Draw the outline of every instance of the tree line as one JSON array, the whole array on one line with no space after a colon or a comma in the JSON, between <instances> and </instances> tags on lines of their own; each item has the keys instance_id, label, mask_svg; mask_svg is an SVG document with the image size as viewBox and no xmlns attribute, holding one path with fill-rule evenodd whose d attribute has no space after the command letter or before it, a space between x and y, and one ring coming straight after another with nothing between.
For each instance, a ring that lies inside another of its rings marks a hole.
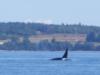
<instances>
[{"instance_id":1,"label":"tree line","mask_svg":"<svg viewBox=\"0 0 100 75\"><path fill-rule=\"evenodd\" d=\"M49 24L35 23L31 23L17 22L10 22L6 23L0 23L0 36L4 35L8 35L6 36L11 35L21 35L25 36L30 35L36 35L38 31L43 34L49 34L60 33L64 33L79 34L87 34L91 32L98 33L100 34L100 27L92 26L84 25L80 23L78 24L61 24L57 25L53 24L47 25Z\"/></svg>"},{"instance_id":2,"label":"tree line","mask_svg":"<svg viewBox=\"0 0 100 75\"><path fill-rule=\"evenodd\" d=\"M63 24L59 25L51 24L50 25L39 23L32 23L16 22L9 22L7 23L0 23L0 39L9 38L11 39L11 41L6 43L2 45L0 45L0 50L37 50L35 51L40 50L51 50L49 51L54 50L52 51L57 50L65 50L66 47L70 48L70 50L85 50L83 51L92 50L97 50L97 52L100 48L100 44L99 46L95 46L94 42L98 42L99 44L100 40L100 27L92 26L84 25L80 23L78 24ZM73 44L70 42L65 42L67 41L63 42L57 41L54 39L50 40L52 41L44 40L43 40L38 43L31 43L28 38L30 38L28 37L32 35L43 34L59 34L57 33L74 34L86 34L87 36L86 41L84 43L78 42L77 42L74 44ZM24 37L24 41L21 43L18 42L18 37L20 36ZM11 37L13 36L14 38Z\"/></svg>"}]
</instances>

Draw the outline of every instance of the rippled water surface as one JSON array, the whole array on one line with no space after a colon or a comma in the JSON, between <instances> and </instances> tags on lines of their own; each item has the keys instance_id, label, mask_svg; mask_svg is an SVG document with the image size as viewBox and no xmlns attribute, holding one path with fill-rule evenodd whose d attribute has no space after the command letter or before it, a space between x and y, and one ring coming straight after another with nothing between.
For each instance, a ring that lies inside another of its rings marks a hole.
<instances>
[{"instance_id":1,"label":"rippled water surface","mask_svg":"<svg viewBox=\"0 0 100 75\"><path fill-rule=\"evenodd\" d=\"M100 75L100 52L91 52L85 51L87 52L82 51L78 52L77 50L76 52L70 51L69 53L69 57L67 61L53 61L49 59L56 57L61 57L63 53L63 51L56 51L52 52L48 51L39 51L35 52L22 51L10 52L12 51L0 51L0 75Z\"/></svg>"}]
</instances>

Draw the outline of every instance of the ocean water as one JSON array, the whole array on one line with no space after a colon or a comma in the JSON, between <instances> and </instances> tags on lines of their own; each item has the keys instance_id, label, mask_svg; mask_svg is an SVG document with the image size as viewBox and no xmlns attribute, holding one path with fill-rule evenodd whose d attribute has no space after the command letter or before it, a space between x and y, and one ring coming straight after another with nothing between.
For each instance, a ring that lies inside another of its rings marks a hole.
<instances>
[{"instance_id":1,"label":"ocean water","mask_svg":"<svg viewBox=\"0 0 100 75\"><path fill-rule=\"evenodd\" d=\"M64 52L62 51L53 51L55 52L47 51L35 51L37 52L31 51L30 52L28 51L0 51L0 75L100 75L100 52L84 51L71 51L69 52L69 56L67 61L55 61L49 60L55 57L60 57L62 56Z\"/></svg>"}]
</instances>

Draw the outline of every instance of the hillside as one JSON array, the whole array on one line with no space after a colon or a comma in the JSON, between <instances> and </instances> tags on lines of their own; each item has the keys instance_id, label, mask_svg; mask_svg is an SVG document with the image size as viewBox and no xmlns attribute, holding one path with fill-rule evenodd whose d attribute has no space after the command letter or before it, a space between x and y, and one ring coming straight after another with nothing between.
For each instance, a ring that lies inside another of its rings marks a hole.
<instances>
[{"instance_id":1,"label":"hillside","mask_svg":"<svg viewBox=\"0 0 100 75\"><path fill-rule=\"evenodd\" d=\"M20 35L25 36L29 35L44 34L51 34L60 33L64 33L79 34L87 34L91 32L98 32L99 35L100 33L100 27L92 26L83 25L79 23L80 24L71 24L73 25L68 24L64 25L64 24L59 25L49 24L51 25L39 23L26 23L22 22L24 23L20 22L9 22L7 23L0 23L0 36L3 35L7 36L10 35Z\"/></svg>"},{"instance_id":2,"label":"hillside","mask_svg":"<svg viewBox=\"0 0 100 75\"><path fill-rule=\"evenodd\" d=\"M73 25L68 24L64 25L65 24L57 25L53 24L47 25L49 24L35 23L13 22L10 22L6 23L0 23L0 49L3 50L63 50L67 47L68 47L72 50L99 50L100 46L100 27L93 26L83 25L79 23L80 24L71 24Z\"/></svg>"}]
</instances>

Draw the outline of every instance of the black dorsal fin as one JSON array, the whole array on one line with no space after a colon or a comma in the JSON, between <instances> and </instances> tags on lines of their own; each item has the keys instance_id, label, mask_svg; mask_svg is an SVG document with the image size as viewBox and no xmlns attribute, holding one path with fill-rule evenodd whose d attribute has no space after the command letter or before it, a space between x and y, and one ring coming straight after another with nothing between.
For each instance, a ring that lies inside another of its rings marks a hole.
<instances>
[{"instance_id":1,"label":"black dorsal fin","mask_svg":"<svg viewBox=\"0 0 100 75\"><path fill-rule=\"evenodd\" d=\"M62 58L67 58L68 56L68 48L66 48L65 52Z\"/></svg>"}]
</instances>

